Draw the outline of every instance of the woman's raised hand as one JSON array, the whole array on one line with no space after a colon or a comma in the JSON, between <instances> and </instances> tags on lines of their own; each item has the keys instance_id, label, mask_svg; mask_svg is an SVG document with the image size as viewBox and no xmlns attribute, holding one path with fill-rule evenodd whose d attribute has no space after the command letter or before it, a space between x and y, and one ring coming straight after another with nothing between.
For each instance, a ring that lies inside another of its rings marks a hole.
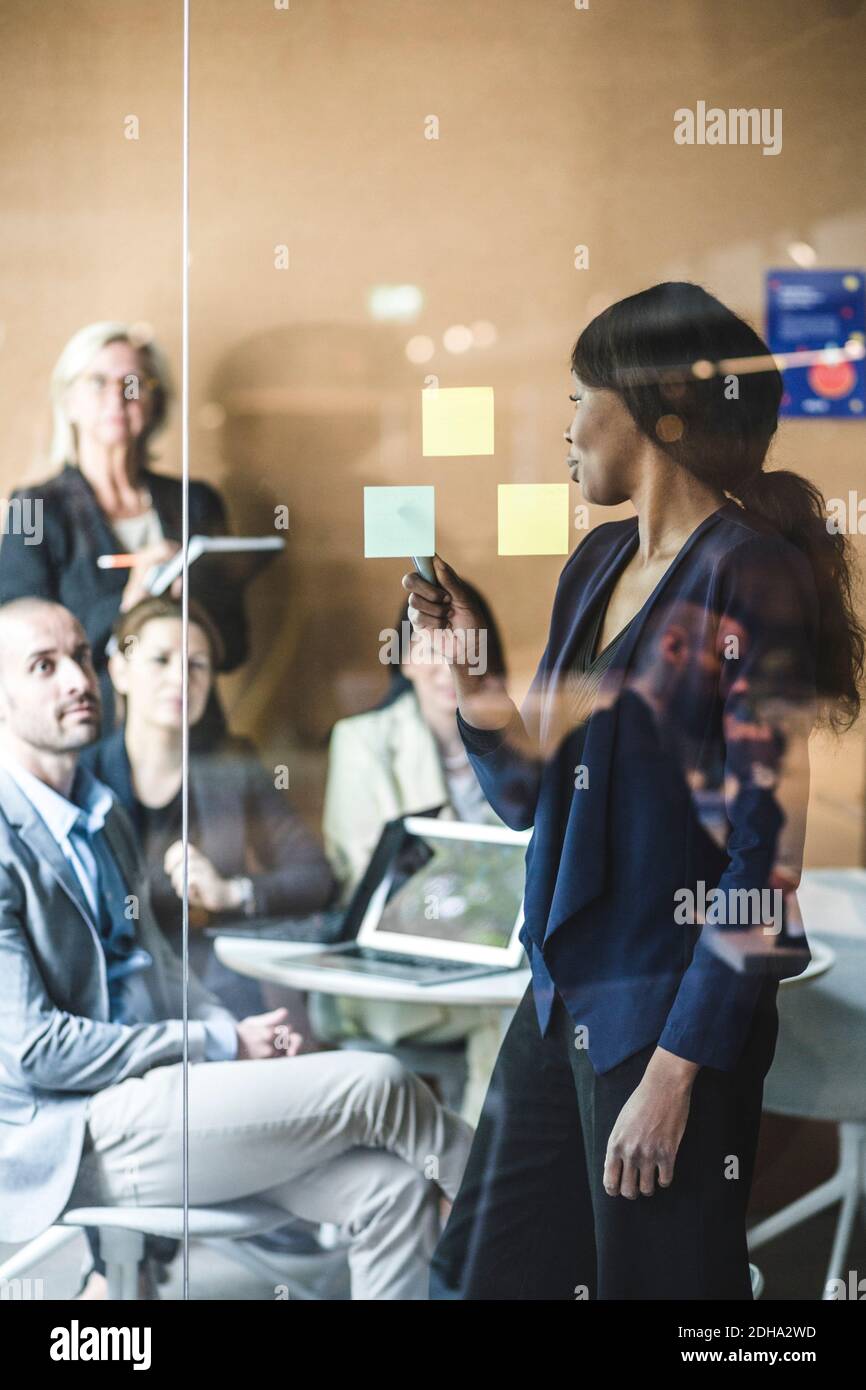
<instances>
[{"instance_id":1,"label":"woman's raised hand","mask_svg":"<svg viewBox=\"0 0 866 1390\"><path fill-rule=\"evenodd\" d=\"M450 666L461 713L469 724L484 728L499 728L508 723L515 709L507 694L503 675L499 669L489 670L487 660L491 635L487 629L487 620L469 588L448 564L435 554L432 561L438 583L432 584L415 571L405 574L401 582L410 595L408 614L415 633L427 634L433 651Z\"/></svg>"},{"instance_id":2,"label":"woman's raised hand","mask_svg":"<svg viewBox=\"0 0 866 1390\"><path fill-rule=\"evenodd\" d=\"M437 630L443 633L443 638L436 641L436 648L452 669L470 667L472 654L479 652L480 634L484 626L484 619L475 606L468 591L452 568L437 555L431 560L438 583L435 585L424 579L416 570L403 575L402 585L410 594L408 616L415 632L433 631Z\"/></svg>"}]
</instances>

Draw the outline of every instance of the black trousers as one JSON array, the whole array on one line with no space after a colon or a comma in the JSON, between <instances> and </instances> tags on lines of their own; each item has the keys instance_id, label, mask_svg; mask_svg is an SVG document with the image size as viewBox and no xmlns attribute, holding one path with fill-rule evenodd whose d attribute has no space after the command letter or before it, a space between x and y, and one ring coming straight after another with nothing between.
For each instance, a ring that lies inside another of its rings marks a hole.
<instances>
[{"instance_id":1,"label":"black trousers","mask_svg":"<svg viewBox=\"0 0 866 1390\"><path fill-rule=\"evenodd\" d=\"M530 987L513 1018L496 1063L462 1184L431 1264L431 1299L523 1300L622 1299L751 1300L745 1222L760 1121L764 1078L773 1060L778 1025L774 990L756 1011L737 1069L729 1074L704 1066L697 1074L671 1186L634 1199L607 1195L602 1184L607 1141L620 1111L640 1081L655 1047L653 1043L598 1077L585 1050L574 1048L574 1026L558 994L547 1037L541 1037Z\"/></svg>"}]
</instances>

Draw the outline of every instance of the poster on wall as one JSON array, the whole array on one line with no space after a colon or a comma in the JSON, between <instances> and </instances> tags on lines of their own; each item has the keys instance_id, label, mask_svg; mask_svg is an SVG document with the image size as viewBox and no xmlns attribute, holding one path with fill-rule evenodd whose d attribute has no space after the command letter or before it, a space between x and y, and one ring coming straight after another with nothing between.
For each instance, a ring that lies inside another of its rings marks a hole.
<instances>
[{"instance_id":1,"label":"poster on wall","mask_svg":"<svg viewBox=\"0 0 866 1390\"><path fill-rule=\"evenodd\" d=\"M866 343L866 276L862 270L828 269L776 269L766 272L766 338L772 352L777 355L797 353L828 353L824 360L783 367L784 393L779 414L790 417L863 419L866 414L866 358L833 357L833 351L856 342L862 349Z\"/></svg>"}]
</instances>

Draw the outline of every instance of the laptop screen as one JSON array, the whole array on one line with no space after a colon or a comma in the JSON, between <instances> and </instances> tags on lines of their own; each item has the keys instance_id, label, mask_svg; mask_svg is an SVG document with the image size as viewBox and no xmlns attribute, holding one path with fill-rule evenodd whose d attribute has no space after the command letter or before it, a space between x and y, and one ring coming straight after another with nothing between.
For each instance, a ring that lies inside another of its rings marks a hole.
<instances>
[{"instance_id":1,"label":"laptop screen","mask_svg":"<svg viewBox=\"0 0 866 1390\"><path fill-rule=\"evenodd\" d=\"M403 837L369 905L358 938L361 943L409 953L504 964L506 956L516 964L522 952L516 939L522 920L526 846L530 834L497 827L405 817Z\"/></svg>"}]
</instances>

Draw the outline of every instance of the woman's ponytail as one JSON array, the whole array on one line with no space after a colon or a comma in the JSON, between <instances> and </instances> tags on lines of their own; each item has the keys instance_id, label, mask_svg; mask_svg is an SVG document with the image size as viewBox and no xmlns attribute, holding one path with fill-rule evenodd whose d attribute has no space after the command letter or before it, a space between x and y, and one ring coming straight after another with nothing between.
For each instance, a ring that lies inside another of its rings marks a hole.
<instances>
[{"instance_id":1,"label":"woman's ponytail","mask_svg":"<svg viewBox=\"0 0 866 1390\"><path fill-rule=\"evenodd\" d=\"M848 537L828 526L825 498L818 487L809 480L788 470L758 470L737 487L735 495L744 507L765 519L783 536L802 551L810 561L819 600L821 618L817 657L818 693L824 697L827 723L839 730L849 729L860 713L860 687L864 666L864 633L855 611L853 588L855 575L854 557Z\"/></svg>"}]
</instances>

